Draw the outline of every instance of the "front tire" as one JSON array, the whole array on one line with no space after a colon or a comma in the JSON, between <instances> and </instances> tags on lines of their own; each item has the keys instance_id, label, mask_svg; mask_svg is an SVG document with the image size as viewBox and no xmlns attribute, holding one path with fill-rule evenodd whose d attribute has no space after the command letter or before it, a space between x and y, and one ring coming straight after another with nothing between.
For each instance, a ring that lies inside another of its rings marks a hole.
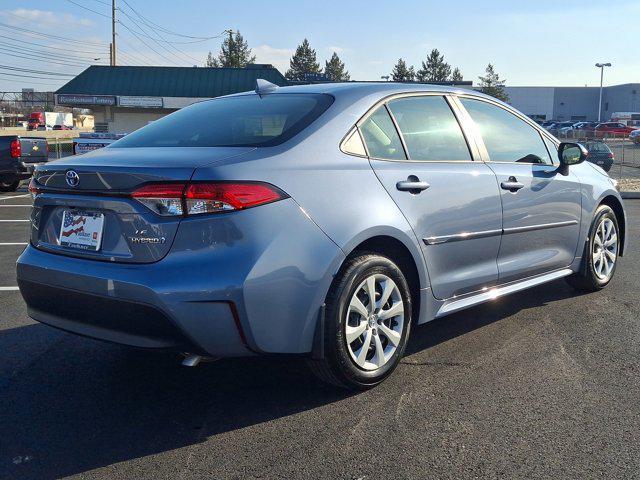
<instances>
[{"instance_id":1,"label":"front tire","mask_svg":"<svg viewBox=\"0 0 640 480\"><path fill-rule=\"evenodd\" d=\"M0 181L0 192L11 192L16 191L20 183L20 180L16 180L14 181Z\"/></svg>"},{"instance_id":2,"label":"front tire","mask_svg":"<svg viewBox=\"0 0 640 480\"><path fill-rule=\"evenodd\" d=\"M331 384L355 390L363 390L377 385L393 372L403 355L410 332L412 314L410 290L404 275L394 262L384 256L364 253L348 260L334 281L327 296L324 326L324 348L322 360L309 360L312 371L322 380Z\"/></svg>"},{"instance_id":3,"label":"front tire","mask_svg":"<svg viewBox=\"0 0 640 480\"><path fill-rule=\"evenodd\" d=\"M594 216L583 258L583 266L580 271L566 278L567 283L579 291L592 292L600 290L607 286L613 277L615 272L620 246L620 236L617 218L611 207L602 204L597 210Z\"/></svg>"}]
</instances>

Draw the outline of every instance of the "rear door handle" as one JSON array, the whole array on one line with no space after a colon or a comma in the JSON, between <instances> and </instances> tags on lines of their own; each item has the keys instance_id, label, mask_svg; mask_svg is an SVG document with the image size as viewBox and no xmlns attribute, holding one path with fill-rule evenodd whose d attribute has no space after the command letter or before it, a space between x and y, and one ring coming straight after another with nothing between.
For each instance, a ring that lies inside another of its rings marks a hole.
<instances>
[{"instance_id":1,"label":"rear door handle","mask_svg":"<svg viewBox=\"0 0 640 480\"><path fill-rule=\"evenodd\" d=\"M429 188L430 184L424 181L420 181L418 177L411 175L405 181L401 181L397 182L396 186L397 190L402 191L408 191L415 194L420 193L420 192Z\"/></svg>"},{"instance_id":2,"label":"rear door handle","mask_svg":"<svg viewBox=\"0 0 640 480\"><path fill-rule=\"evenodd\" d=\"M524 188L524 184L521 183L517 181L516 177L511 176L508 180L501 183L500 185L502 189L507 190L511 192L515 192L523 188Z\"/></svg>"}]
</instances>

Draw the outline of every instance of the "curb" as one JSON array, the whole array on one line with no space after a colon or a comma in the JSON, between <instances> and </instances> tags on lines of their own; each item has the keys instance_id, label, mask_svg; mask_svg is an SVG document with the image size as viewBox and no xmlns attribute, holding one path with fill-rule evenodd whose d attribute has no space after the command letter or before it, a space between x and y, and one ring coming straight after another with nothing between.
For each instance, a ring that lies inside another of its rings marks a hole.
<instances>
[{"instance_id":1,"label":"curb","mask_svg":"<svg viewBox=\"0 0 640 480\"><path fill-rule=\"evenodd\" d=\"M640 199L640 191L633 191L629 192L620 192L621 197L624 199Z\"/></svg>"}]
</instances>

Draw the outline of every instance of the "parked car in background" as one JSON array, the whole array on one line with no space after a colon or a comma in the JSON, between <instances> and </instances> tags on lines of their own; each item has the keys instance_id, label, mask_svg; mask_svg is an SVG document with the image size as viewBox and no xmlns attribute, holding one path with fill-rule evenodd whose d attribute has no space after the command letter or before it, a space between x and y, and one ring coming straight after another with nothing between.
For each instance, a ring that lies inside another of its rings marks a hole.
<instances>
[{"instance_id":1,"label":"parked car in background","mask_svg":"<svg viewBox=\"0 0 640 480\"><path fill-rule=\"evenodd\" d=\"M633 144L640 145L640 129L636 129L629 134L629 139L635 143Z\"/></svg>"},{"instance_id":2,"label":"parked car in background","mask_svg":"<svg viewBox=\"0 0 640 480\"><path fill-rule=\"evenodd\" d=\"M633 131L637 128L629 126L619 122L604 122L606 123L601 123L595 128L595 132L597 137L611 136L626 137Z\"/></svg>"},{"instance_id":3,"label":"parked car in background","mask_svg":"<svg viewBox=\"0 0 640 480\"><path fill-rule=\"evenodd\" d=\"M0 136L0 192L15 191L18 187L21 180L28 179L32 174L34 167L39 164L47 162L48 158L48 146L46 138L22 137L14 135L8 136Z\"/></svg>"},{"instance_id":4,"label":"parked car in background","mask_svg":"<svg viewBox=\"0 0 640 480\"><path fill-rule=\"evenodd\" d=\"M557 134L566 135L568 134L577 128L578 123L574 122L564 122L557 124L555 127Z\"/></svg>"},{"instance_id":5,"label":"parked car in background","mask_svg":"<svg viewBox=\"0 0 640 480\"><path fill-rule=\"evenodd\" d=\"M73 333L135 346L189 352L185 364L196 365L202 356L223 357L286 354L305 356L320 379L352 390L373 387L392 373L401 359L413 326L531 287L564 277L577 290L596 291L610 283L625 245L627 217L613 179L586 161L587 150L577 143L561 143L521 113L494 98L469 90L442 86L383 83L344 83L278 87L260 79L255 91L199 102L162 118L97 151L38 166L29 188L34 196L30 243L17 261L17 281L32 318Z\"/></svg>"},{"instance_id":6,"label":"parked car in background","mask_svg":"<svg viewBox=\"0 0 640 480\"><path fill-rule=\"evenodd\" d=\"M609 172L614 162L614 155L612 151L606 143L599 141L590 141L583 143L588 152L587 161L597 165L607 172Z\"/></svg>"}]
</instances>

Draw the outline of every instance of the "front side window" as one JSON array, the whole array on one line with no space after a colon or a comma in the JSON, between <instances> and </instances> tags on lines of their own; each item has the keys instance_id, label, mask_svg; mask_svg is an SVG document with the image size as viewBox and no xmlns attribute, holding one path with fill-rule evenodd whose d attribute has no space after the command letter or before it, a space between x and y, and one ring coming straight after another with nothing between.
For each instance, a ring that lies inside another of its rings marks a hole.
<instances>
[{"instance_id":1,"label":"front side window","mask_svg":"<svg viewBox=\"0 0 640 480\"><path fill-rule=\"evenodd\" d=\"M388 105L390 110L397 122L406 145L410 159L420 161L471 161L471 156L460 127L452 111L444 97L440 96L413 96L391 101Z\"/></svg>"},{"instance_id":2,"label":"front side window","mask_svg":"<svg viewBox=\"0 0 640 480\"><path fill-rule=\"evenodd\" d=\"M477 126L484 142L491 161L498 162L511 162L552 165L552 161L539 132L518 117L504 109L487 102L473 99L461 98L462 103Z\"/></svg>"},{"instance_id":3,"label":"front side window","mask_svg":"<svg viewBox=\"0 0 640 480\"><path fill-rule=\"evenodd\" d=\"M325 111L333 101L333 97L323 94L269 94L261 97L253 94L221 98L197 103L166 116L130 134L110 146L114 148L151 147L262 147L278 145L298 134Z\"/></svg>"},{"instance_id":4,"label":"front side window","mask_svg":"<svg viewBox=\"0 0 640 480\"><path fill-rule=\"evenodd\" d=\"M543 136L543 139L547 147L547 149L551 156L552 162L553 164L557 164L559 162L558 157L558 146L548 138L545 136Z\"/></svg>"},{"instance_id":5,"label":"front side window","mask_svg":"<svg viewBox=\"0 0 640 480\"><path fill-rule=\"evenodd\" d=\"M385 106L381 106L360 125L360 129L369 154L372 157L383 159L400 160L406 160L406 158L401 140L391 119Z\"/></svg>"}]
</instances>

